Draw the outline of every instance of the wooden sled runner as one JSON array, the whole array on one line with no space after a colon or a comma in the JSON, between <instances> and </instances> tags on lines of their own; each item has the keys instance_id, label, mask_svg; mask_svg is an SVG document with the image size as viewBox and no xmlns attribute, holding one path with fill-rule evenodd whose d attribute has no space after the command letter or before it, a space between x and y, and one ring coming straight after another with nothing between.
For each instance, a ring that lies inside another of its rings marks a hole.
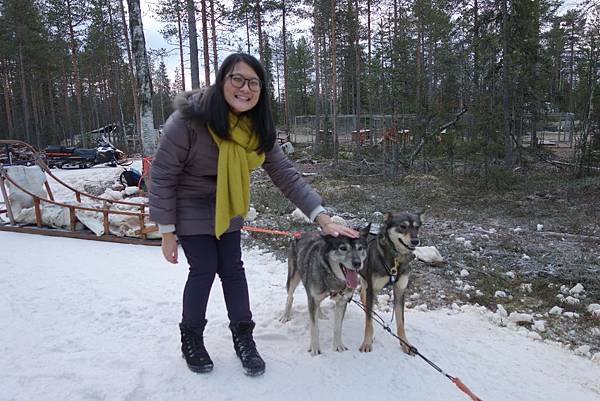
<instances>
[{"instance_id":1,"label":"wooden sled runner","mask_svg":"<svg viewBox=\"0 0 600 401\"><path fill-rule=\"evenodd\" d=\"M0 152L4 149L19 149L23 153L32 155L32 161L19 165L34 165L40 168L45 194L27 187L11 176L11 170L15 172L14 164L3 164L2 160L10 160L10 158L0 159L0 189L5 205L0 204L0 231L20 232L24 233L112 242L147 245L160 245L161 240L148 238L156 234L157 226L148 222L148 204L107 199L85 193L74 188L61 180L53 174L37 151L30 145L24 142L16 140L0 140ZM32 205L35 215L35 225L27 224L17 221L18 215L14 215L15 206L12 202L7 189L11 187L11 194L18 190ZM63 215L65 223L63 228L52 228L44 223L44 212L51 208L67 214ZM56 201L48 181L48 177L52 179L73 197L74 203ZM125 219L130 228L128 236L122 236L111 233L111 223ZM91 215L97 221L96 234L90 229L78 229L85 216L88 221ZM82 203L86 199L101 204L100 208Z\"/></svg>"}]
</instances>

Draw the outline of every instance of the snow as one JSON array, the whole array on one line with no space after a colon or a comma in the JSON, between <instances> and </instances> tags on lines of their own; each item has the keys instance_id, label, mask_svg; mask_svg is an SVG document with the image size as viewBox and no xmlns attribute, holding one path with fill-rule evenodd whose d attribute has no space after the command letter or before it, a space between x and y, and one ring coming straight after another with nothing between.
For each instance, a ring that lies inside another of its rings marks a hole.
<instances>
[{"instance_id":1,"label":"snow","mask_svg":"<svg viewBox=\"0 0 600 401\"><path fill-rule=\"evenodd\" d=\"M309 340L306 300L303 289L297 289L291 322L283 324L278 321L285 302L286 265L259 248L244 248L244 258L256 326L255 339L267 365L265 376L246 378L233 351L222 293L217 278L210 300L205 342L215 363L214 372L204 375L190 373L180 355L178 324L181 311L181 296L187 273L185 257L181 251L179 264L173 267L161 258L160 248L0 232L0 378L0 400L35 400L54 401L77 400L212 400L340 400L359 399L385 401L403 399L415 401L424 400L465 401L469 398L447 379L419 358L405 355L396 341L376 325L374 351L365 355L357 351L363 336L363 313L353 304L349 304L343 330L344 343L351 349L342 353L332 351L333 304L327 300L323 304L326 319L319 324L324 354L312 358L307 351ZM418 350L451 375L457 376L485 401L516 400L539 401L600 401L600 358L578 349L579 356L559 344L529 338L532 332L522 327L503 328L491 323L482 308L464 306L445 310L430 310L423 304L406 312L407 336ZM94 169L67 173L78 183L95 180ZM382 315L389 321L392 314L388 312Z\"/></svg>"}]
</instances>

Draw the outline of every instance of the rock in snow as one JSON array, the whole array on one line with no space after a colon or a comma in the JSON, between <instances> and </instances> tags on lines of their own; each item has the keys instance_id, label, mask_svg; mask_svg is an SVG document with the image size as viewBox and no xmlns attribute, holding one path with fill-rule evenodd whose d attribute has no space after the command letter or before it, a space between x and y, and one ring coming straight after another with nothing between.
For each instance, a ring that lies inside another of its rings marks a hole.
<instances>
[{"instance_id":1,"label":"rock in snow","mask_svg":"<svg viewBox=\"0 0 600 401\"><path fill-rule=\"evenodd\" d=\"M580 300L574 297L570 296L566 297L563 301L570 305L574 305L579 304Z\"/></svg>"},{"instance_id":2,"label":"rock in snow","mask_svg":"<svg viewBox=\"0 0 600 401\"><path fill-rule=\"evenodd\" d=\"M507 317L508 315L508 314L505 308L501 304L497 304L497 307L496 314L500 315L502 317Z\"/></svg>"},{"instance_id":3,"label":"rock in snow","mask_svg":"<svg viewBox=\"0 0 600 401\"><path fill-rule=\"evenodd\" d=\"M591 347L588 345L583 345L574 349L574 353L578 355L587 356L589 356Z\"/></svg>"},{"instance_id":4,"label":"rock in snow","mask_svg":"<svg viewBox=\"0 0 600 401\"><path fill-rule=\"evenodd\" d=\"M593 303L589 305L588 304L587 311L589 312L593 312L597 310L600 310L600 304Z\"/></svg>"},{"instance_id":5,"label":"rock in snow","mask_svg":"<svg viewBox=\"0 0 600 401\"><path fill-rule=\"evenodd\" d=\"M549 314L554 315L558 315L558 316L562 315L562 313L563 309L557 306L554 306L554 307L550 309Z\"/></svg>"},{"instance_id":6,"label":"rock in snow","mask_svg":"<svg viewBox=\"0 0 600 401\"><path fill-rule=\"evenodd\" d=\"M533 329L539 332L544 332L545 330L545 321L543 320L537 320L539 321L534 321L532 328Z\"/></svg>"},{"instance_id":7,"label":"rock in snow","mask_svg":"<svg viewBox=\"0 0 600 401\"><path fill-rule=\"evenodd\" d=\"M416 247L414 254L416 258L424 262L436 264L437 263L443 263L444 259L436 247L432 246L425 246L423 247Z\"/></svg>"},{"instance_id":8,"label":"rock in snow","mask_svg":"<svg viewBox=\"0 0 600 401\"><path fill-rule=\"evenodd\" d=\"M310 219L298 208L296 208L291 214L292 219L293 221L302 222L311 223Z\"/></svg>"},{"instance_id":9,"label":"rock in snow","mask_svg":"<svg viewBox=\"0 0 600 401\"><path fill-rule=\"evenodd\" d=\"M579 295L585 291L584 286L580 283L577 284L569 290L569 293L572 295Z\"/></svg>"},{"instance_id":10,"label":"rock in snow","mask_svg":"<svg viewBox=\"0 0 600 401\"><path fill-rule=\"evenodd\" d=\"M578 318L581 316L577 313L572 312L568 311L570 312L565 312L564 311L563 316L570 318Z\"/></svg>"},{"instance_id":11,"label":"rock in snow","mask_svg":"<svg viewBox=\"0 0 600 401\"><path fill-rule=\"evenodd\" d=\"M523 322L525 323L529 323L533 322L533 316L529 314L514 312L513 312L509 315L508 319L513 322L515 323L519 323Z\"/></svg>"},{"instance_id":12,"label":"rock in snow","mask_svg":"<svg viewBox=\"0 0 600 401\"><path fill-rule=\"evenodd\" d=\"M257 217L258 214L255 208L253 207L249 207L249 209L245 218L246 221L254 221Z\"/></svg>"}]
</instances>

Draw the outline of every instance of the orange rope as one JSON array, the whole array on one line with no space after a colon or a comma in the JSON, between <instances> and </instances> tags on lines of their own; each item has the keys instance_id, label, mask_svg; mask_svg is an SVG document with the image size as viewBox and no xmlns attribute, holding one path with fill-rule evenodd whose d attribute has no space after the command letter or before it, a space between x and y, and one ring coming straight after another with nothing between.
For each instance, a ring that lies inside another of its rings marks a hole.
<instances>
[{"instance_id":1,"label":"orange rope","mask_svg":"<svg viewBox=\"0 0 600 401\"><path fill-rule=\"evenodd\" d=\"M466 394L474 401L483 401L482 399L477 396L463 383L461 381L458 377L453 377L451 380L458 388Z\"/></svg>"},{"instance_id":2,"label":"orange rope","mask_svg":"<svg viewBox=\"0 0 600 401\"><path fill-rule=\"evenodd\" d=\"M267 229L263 228L248 226L243 226L242 229L246 231L265 233L270 234L279 235L290 236L296 238L300 237L301 233L297 232L293 232L274 230Z\"/></svg>"}]
</instances>

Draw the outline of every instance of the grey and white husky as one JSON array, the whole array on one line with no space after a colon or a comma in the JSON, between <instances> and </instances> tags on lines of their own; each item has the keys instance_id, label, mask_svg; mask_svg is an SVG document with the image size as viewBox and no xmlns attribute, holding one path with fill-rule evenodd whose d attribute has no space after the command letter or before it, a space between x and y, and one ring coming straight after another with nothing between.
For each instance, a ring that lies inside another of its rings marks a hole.
<instances>
[{"instance_id":1,"label":"grey and white husky","mask_svg":"<svg viewBox=\"0 0 600 401\"><path fill-rule=\"evenodd\" d=\"M408 285L410 273L410 263L414 257L414 251L419 242L418 234L422 224L422 212L414 213L404 212L400 213L386 213L382 227L376 238L369 238L368 245L368 255L365 267L360 273L361 289L361 300L365 308L365 330L363 342L359 349L362 353L372 351L373 341L373 333L372 310L378 294L385 286L392 285L394 298L394 311L397 328L397 335L408 344L405 331L404 307L405 301L405 292ZM401 342L402 350L411 355L410 347Z\"/></svg>"},{"instance_id":2,"label":"grey and white husky","mask_svg":"<svg viewBox=\"0 0 600 401\"><path fill-rule=\"evenodd\" d=\"M293 298L293 294L301 280L307 293L311 338L309 351L313 356L321 353L319 342L318 318L320 314L320 304L329 295L335 303L335 316L333 346L334 351L343 351L347 350L342 341L342 324L348 302L351 298L354 290L358 285L358 274L363 267L367 254L367 237L370 229L370 225L360 230L360 237L356 239L343 236L336 237L314 233L308 233L293 241L290 247L288 256L287 299L285 310L279 321L284 322L290 321Z\"/></svg>"}]
</instances>

